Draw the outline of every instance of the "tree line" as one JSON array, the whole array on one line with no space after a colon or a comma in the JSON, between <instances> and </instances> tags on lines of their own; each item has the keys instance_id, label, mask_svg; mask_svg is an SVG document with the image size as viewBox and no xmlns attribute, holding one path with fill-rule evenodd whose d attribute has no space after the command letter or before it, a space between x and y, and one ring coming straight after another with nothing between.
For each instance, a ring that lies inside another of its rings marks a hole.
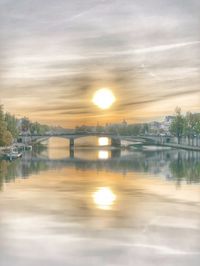
<instances>
[{"instance_id":1,"label":"tree line","mask_svg":"<svg viewBox=\"0 0 200 266\"><path fill-rule=\"evenodd\" d=\"M170 133L178 139L178 142L179 144L182 137L186 137L190 140L193 141L194 137L199 137L200 135L200 115L199 113L195 113L187 112L184 116L181 112L181 108L179 107L177 107L175 111L175 116L170 126Z\"/></svg>"},{"instance_id":2,"label":"tree line","mask_svg":"<svg viewBox=\"0 0 200 266\"><path fill-rule=\"evenodd\" d=\"M8 125L5 119L5 115L3 111L3 107L1 105L0 107L0 146L4 146L9 145L12 143L12 135L10 131L8 129Z\"/></svg>"},{"instance_id":3,"label":"tree line","mask_svg":"<svg viewBox=\"0 0 200 266\"><path fill-rule=\"evenodd\" d=\"M127 136L134 135L142 135L148 132L148 125L147 123L141 124L143 123L137 124L128 124L124 121L120 124L107 124L104 126L98 124L95 126L88 126L86 125L78 126L75 128L75 132L79 133L82 132L88 132L107 133L111 133L119 135Z\"/></svg>"},{"instance_id":4,"label":"tree line","mask_svg":"<svg viewBox=\"0 0 200 266\"><path fill-rule=\"evenodd\" d=\"M10 114L11 113L4 112L3 107L4 106L0 105L0 147L8 146L12 144L15 139L17 139L20 134L27 133L27 132L31 134L43 134L51 129L49 126L41 124L37 122L31 122L29 119L25 117L21 119L17 119L15 116Z\"/></svg>"},{"instance_id":5,"label":"tree line","mask_svg":"<svg viewBox=\"0 0 200 266\"><path fill-rule=\"evenodd\" d=\"M1 104L0 106L0 147L5 146L11 145L14 140L17 139L20 134L44 134L49 131L62 132L66 129L58 127L51 127L47 125L41 124L37 122L32 122L26 117L19 119L9 113L5 113ZM177 137L179 144L182 137L187 137L189 141L193 141L194 137L196 136L200 137L200 114L188 112L184 115L181 112L181 108L177 107L175 111L175 115L169 129L172 136ZM151 133L150 128L148 123L132 124L127 124L125 120L120 124L106 124L104 127L98 124L94 127L84 125L75 127L75 132L93 132L93 131L101 133L112 133L122 135L140 135Z\"/></svg>"}]
</instances>

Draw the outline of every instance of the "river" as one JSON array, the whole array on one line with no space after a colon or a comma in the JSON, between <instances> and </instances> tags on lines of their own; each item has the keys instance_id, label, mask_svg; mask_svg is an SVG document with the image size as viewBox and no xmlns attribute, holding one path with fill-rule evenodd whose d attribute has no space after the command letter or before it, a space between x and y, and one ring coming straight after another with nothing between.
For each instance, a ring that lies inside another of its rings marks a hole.
<instances>
[{"instance_id":1,"label":"river","mask_svg":"<svg viewBox=\"0 0 200 266\"><path fill-rule=\"evenodd\" d=\"M22 159L10 162L0 160L0 266L65 266L124 266L158 266L199 266L200 260L200 153L173 149L162 150L128 151L111 150L103 146L110 143L106 139L92 140L95 144L93 148L89 148L80 141L77 145L75 151L71 154L64 140L52 139L49 143L48 149L42 149L38 151L26 152ZM102 146L97 149L96 144Z\"/></svg>"}]
</instances>

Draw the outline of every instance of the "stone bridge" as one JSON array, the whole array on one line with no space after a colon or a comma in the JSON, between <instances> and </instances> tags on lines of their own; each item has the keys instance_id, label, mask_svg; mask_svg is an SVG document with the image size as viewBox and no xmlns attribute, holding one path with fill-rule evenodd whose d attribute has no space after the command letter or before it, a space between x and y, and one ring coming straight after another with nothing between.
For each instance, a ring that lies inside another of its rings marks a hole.
<instances>
[{"instance_id":1,"label":"stone bridge","mask_svg":"<svg viewBox=\"0 0 200 266\"><path fill-rule=\"evenodd\" d=\"M111 146L116 147L120 147L121 145L121 141L135 142L148 145L151 144L153 145L158 144L160 145L164 143L170 142L170 138L168 137L161 136L147 135L129 136L125 136L119 135L112 133L100 133L85 132L81 133L60 133L62 134L57 133L45 134L41 135L39 134L25 135L21 135L19 139L20 142L29 144L34 143L39 143L49 139L50 138L55 137L67 139L69 140L69 145L70 149L73 149L75 144L75 140L80 138L89 137L94 137L92 136L99 137L106 137L110 139L111 141Z\"/></svg>"}]
</instances>

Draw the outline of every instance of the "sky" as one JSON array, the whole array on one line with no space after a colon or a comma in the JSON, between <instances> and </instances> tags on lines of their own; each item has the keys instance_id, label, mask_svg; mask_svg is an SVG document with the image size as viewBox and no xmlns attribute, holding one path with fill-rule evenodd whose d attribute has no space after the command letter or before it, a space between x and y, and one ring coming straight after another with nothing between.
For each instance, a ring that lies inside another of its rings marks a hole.
<instances>
[{"instance_id":1,"label":"sky","mask_svg":"<svg viewBox=\"0 0 200 266\"><path fill-rule=\"evenodd\" d=\"M27 116L32 120L53 125L60 125L66 127L74 127L75 125L86 124L90 125L119 122L125 119L130 123L135 123L160 119L163 115L173 114L176 106L180 106L184 111L200 112L200 0L55 0L0 0L0 103L4 105L4 109L14 114L18 117ZM111 89L116 97L116 101L110 110L101 110L92 104L92 96L96 90L105 87Z\"/></svg>"}]
</instances>

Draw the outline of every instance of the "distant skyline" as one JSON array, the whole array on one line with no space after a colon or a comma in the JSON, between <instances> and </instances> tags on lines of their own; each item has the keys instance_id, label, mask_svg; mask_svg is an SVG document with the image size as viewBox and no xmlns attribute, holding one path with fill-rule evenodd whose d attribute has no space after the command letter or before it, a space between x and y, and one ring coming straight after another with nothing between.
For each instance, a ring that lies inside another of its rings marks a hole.
<instances>
[{"instance_id":1,"label":"distant skyline","mask_svg":"<svg viewBox=\"0 0 200 266\"><path fill-rule=\"evenodd\" d=\"M120 122L125 118L129 123L151 121L163 116L173 114L176 106L180 106L184 111L200 112L200 31L200 0L80 0L71 1L67 0L34 0L0 0L0 102L6 110L20 117L27 116L33 121L66 127L73 127L79 124L95 125L98 121L100 124ZM117 100L109 110L100 110L92 102L92 97L96 90L102 88L111 88Z\"/></svg>"}]
</instances>

